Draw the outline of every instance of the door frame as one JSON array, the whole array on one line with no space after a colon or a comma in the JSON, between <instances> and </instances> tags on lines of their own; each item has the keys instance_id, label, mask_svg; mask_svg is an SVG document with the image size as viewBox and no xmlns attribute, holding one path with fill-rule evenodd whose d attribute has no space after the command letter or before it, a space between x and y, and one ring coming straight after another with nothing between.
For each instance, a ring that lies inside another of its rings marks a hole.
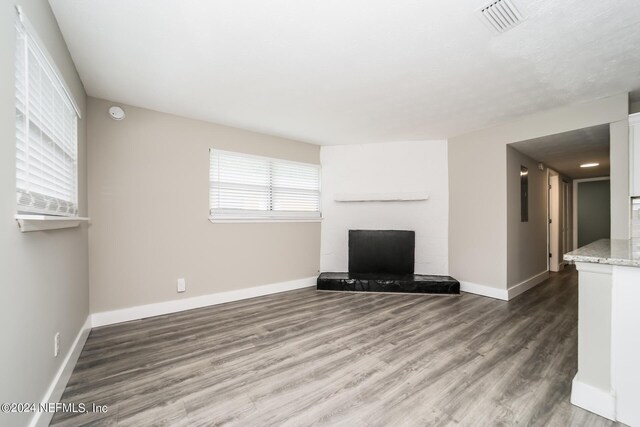
<instances>
[{"instance_id":1,"label":"door frame","mask_svg":"<svg viewBox=\"0 0 640 427\"><path fill-rule=\"evenodd\" d=\"M552 248L552 229L560 226L560 218L553 218L552 215L552 208L555 207L559 214L560 211L559 198L561 189L559 184L562 182L562 177L556 170L549 168L547 170L547 252L547 271L559 271L562 260L558 258L557 265L553 270L552 268L553 262L552 254L555 254L556 257L561 256L558 252L557 248ZM559 239L559 233L555 232L554 240ZM556 186L552 186L552 180L557 180ZM552 204L552 194L556 196ZM555 242L559 245L559 241ZM553 219L556 222L552 222Z\"/></svg>"}]
</instances>

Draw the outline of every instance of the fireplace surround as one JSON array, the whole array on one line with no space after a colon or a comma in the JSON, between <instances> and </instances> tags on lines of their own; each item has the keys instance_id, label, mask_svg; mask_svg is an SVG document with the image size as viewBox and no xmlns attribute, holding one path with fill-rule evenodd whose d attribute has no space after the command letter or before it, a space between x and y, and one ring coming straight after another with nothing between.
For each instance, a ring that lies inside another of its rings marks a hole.
<instances>
[{"instance_id":1,"label":"fireplace surround","mask_svg":"<svg viewBox=\"0 0 640 427\"><path fill-rule=\"evenodd\" d=\"M415 258L415 232L407 230L349 230L349 272L322 272L317 279L317 290L326 291L369 292L379 292L421 294L443 294L454 295L460 293L460 285L458 281L449 276L414 274Z\"/></svg>"}]
</instances>

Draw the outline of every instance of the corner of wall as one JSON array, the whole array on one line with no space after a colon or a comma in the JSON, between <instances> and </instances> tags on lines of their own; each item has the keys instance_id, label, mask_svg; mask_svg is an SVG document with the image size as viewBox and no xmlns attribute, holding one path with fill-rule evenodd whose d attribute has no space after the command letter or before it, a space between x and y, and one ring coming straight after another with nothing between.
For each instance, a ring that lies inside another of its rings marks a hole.
<instances>
[{"instance_id":1,"label":"corner of wall","mask_svg":"<svg viewBox=\"0 0 640 427\"><path fill-rule=\"evenodd\" d=\"M0 144L0 157L4 165L0 168L0 211L3 219L0 223L0 250L3 260L3 273L11 283L8 292L0 301L0 319L4 325L18 325L7 329L3 344L4 351L0 352L0 367L3 380L0 386L0 402L38 402L49 397L48 391L59 376L62 368L67 365L61 356L71 353L76 338L89 313L89 289L87 249L87 226L77 228L44 232L20 233L12 217L16 214L15 193L15 173L16 145L9 142L15 140L15 49L14 2L0 2L0 41L0 130L4 144ZM20 4L79 104L83 118L85 114L85 91L47 0L22 0ZM86 119L78 121L78 187L80 212L86 214ZM17 414L0 414L0 424L28 424L30 413ZM56 358L53 354L53 337L60 332L60 355Z\"/></svg>"}]
</instances>

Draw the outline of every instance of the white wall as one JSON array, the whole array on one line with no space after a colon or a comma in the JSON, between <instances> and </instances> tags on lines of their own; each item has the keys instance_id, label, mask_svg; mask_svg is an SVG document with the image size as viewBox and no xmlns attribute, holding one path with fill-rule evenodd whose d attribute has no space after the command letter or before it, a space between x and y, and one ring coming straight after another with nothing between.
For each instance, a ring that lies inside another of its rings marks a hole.
<instances>
[{"instance_id":1,"label":"white wall","mask_svg":"<svg viewBox=\"0 0 640 427\"><path fill-rule=\"evenodd\" d=\"M547 249L547 190L548 186L547 175L547 170L539 171L537 161L519 152L510 146L507 146L507 234L507 250L510 255L510 261L507 266L507 283L509 288L547 271L547 262L548 258ZM521 166L528 167L528 198L529 216L527 222L521 222L520 179Z\"/></svg>"},{"instance_id":2,"label":"white wall","mask_svg":"<svg viewBox=\"0 0 640 427\"><path fill-rule=\"evenodd\" d=\"M0 5L0 163L0 274L3 292L0 298L0 322L3 331L0 355L0 402L40 402L45 394L88 316L89 310L87 227L39 232L20 233L13 218L16 212L15 127L15 10L13 1L2 1ZM46 0L20 0L20 5L56 64L84 115L85 111L85 92L53 15ZM85 216L87 212L86 183L86 119L78 122L78 191L80 215ZM0 413L1 426L25 425L34 414ZM61 332L61 353L56 359L52 354L55 332Z\"/></svg>"},{"instance_id":3,"label":"white wall","mask_svg":"<svg viewBox=\"0 0 640 427\"><path fill-rule=\"evenodd\" d=\"M314 145L125 105L126 119L114 122L108 115L108 108L113 102L89 97L87 117L89 132L89 214L92 220L89 232L91 311L97 313L218 293L312 277L319 273L320 223L212 223L208 221L209 147L318 164L320 147ZM176 283L179 277L186 278L186 292L177 294Z\"/></svg>"},{"instance_id":4,"label":"white wall","mask_svg":"<svg viewBox=\"0 0 640 427\"><path fill-rule=\"evenodd\" d=\"M415 273L448 275L448 204L447 141L429 141L367 144L342 146L325 146L321 147L323 220L321 236L321 271L348 271L348 229L403 229L416 231ZM427 192L430 198L426 201L378 202L337 202L333 199L337 193L392 193L397 192Z\"/></svg>"},{"instance_id":5,"label":"white wall","mask_svg":"<svg viewBox=\"0 0 640 427\"><path fill-rule=\"evenodd\" d=\"M628 117L625 115L624 119L610 124L610 170L611 194L610 198L611 202L611 239L630 239L630 204L629 149L629 128Z\"/></svg>"}]
</instances>

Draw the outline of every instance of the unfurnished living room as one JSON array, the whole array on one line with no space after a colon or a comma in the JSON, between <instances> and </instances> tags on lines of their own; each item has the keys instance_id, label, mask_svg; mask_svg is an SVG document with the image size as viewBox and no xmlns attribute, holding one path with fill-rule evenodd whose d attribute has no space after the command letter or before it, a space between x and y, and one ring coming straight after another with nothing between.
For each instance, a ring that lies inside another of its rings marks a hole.
<instances>
[{"instance_id":1,"label":"unfurnished living room","mask_svg":"<svg viewBox=\"0 0 640 427\"><path fill-rule=\"evenodd\" d=\"M5 426L640 426L640 59L640 5L637 0L312 1L308 0L4 0L0 5L0 175L0 248L2 277L0 371L0 425Z\"/></svg>"}]
</instances>

